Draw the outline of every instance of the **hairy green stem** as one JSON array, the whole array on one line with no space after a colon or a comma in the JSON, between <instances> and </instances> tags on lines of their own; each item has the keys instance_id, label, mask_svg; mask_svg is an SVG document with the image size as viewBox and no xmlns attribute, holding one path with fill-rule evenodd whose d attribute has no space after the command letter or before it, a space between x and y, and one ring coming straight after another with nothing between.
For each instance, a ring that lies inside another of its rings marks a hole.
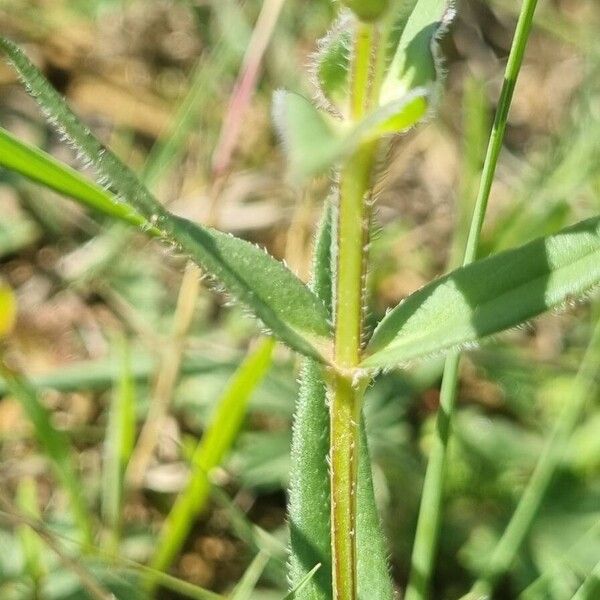
<instances>
[{"instance_id":1,"label":"hairy green stem","mask_svg":"<svg viewBox=\"0 0 600 600\"><path fill-rule=\"evenodd\" d=\"M333 590L335 600L355 600L357 596L356 499L360 413L363 388L353 381L352 371L360 362L363 315L363 291L365 264L365 250L369 226L369 210L367 199L371 186L376 144L370 143L359 148L346 162L341 172L337 232L337 267L335 271L335 338L334 361L341 372L331 377L330 385L330 429L331 527ZM359 23L355 35L350 104L352 119L359 120L368 108L375 32L373 25Z\"/></svg>"},{"instance_id":2,"label":"hairy green stem","mask_svg":"<svg viewBox=\"0 0 600 600\"><path fill-rule=\"evenodd\" d=\"M440 400L440 408L437 415L434 437L425 478L411 562L411 568L405 600L422 600L428 597L437 544L448 445L454 408L461 353L451 352L447 358L444 370ZM505 77L493 126L489 140L477 198L472 218L462 264L467 265L475 260L490 193L504 136L508 114L531 28L537 0L524 0L521 10L505 72Z\"/></svg>"}]
</instances>

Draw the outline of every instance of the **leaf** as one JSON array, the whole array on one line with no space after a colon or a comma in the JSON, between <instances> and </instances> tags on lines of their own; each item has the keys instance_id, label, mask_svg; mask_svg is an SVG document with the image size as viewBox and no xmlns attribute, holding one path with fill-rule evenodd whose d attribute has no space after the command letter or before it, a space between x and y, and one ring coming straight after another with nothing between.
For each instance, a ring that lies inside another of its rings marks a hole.
<instances>
[{"instance_id":1,"label":"leaf","mask_svg":"<svg viewBox=\"0 0 600 600\"><path fill-rule=\"evenodd\" d=\"M317 564L303 577L296 587L285 596L283 600L299 600L300 598L299 593L304 590L309 581L310 581L316 572L321 568L321 564Z\"/></svg>"},{"instance_id":2,"label":"leaf","mask_svg":"<svg viewBox=\"0 0 600 600\"><path fill-rule=\"evenodd\" d=\"M118 385L113 393L108 413L103 452L103 465L102 514L105 524L110 528L110 537L109 544L112 550L117 552L121 535L123 501L125 496L124 481L125 472L134 446L135 430L136 389L131 366L131 354L128 342L124 339L120 341L121 348L121 372L119 378Z\"/></svg>"},{"instance_id":3,"label":"leaf","mask_svg":"<svg viewBox=\"0 0 600 600\"><path fill-rule=\"evenodd\" d=\"M211 471L221 463L235 441L245 416L249 399L266 374L272 363L274 340L267 338L262 341L240 366L217 402L213 416L192 457L192 465L193 469L186 487L178 497L162 528L156 551L151 561L151 568L160 571L166 571L181 548L198 514L202 511L209 496L210 484L208 477ZM157 583L155 576L149 576L147 583L148 588L153 589Z\"/></svg>"},{"instance_id":4,"label":"leaf","mask_svg":"<svg viewBox=\"0 0 600 600\"><path fill-rule=\"evenodd\" d=\"M88 180L76 171L58 161L48 154L15 138L7 131L0 127L0 165L18 173L57 192L77 200L82 204L106 215L126 222L132 225L141 226L146 223L146 219L124 204L117 203L113 196L97 185Z\"/></svg>"},{"instance_id":5,"label":"leaf","mask_svg":"<svg viewBox=\"0 0 600 600\"><path fill-rule=\"evenodd\" d=\"M455 13L450 7L448 0L417 0L416 5L407 20L399 40L397 48L383 83L380 96L380 103L384 105L404 96L417 88L427 88L431 94L434 84L440 81L440 59L438 53L438 42L441 35L446 29Z\"/></svg>"},{"instance_id":6,"label":"leaf","mask_svg":"<svg viewBox=\"0 0 600 600\"><path fill-rule=\"evenodd\" d=\"M230 600L250 600L259 580L262 575L269 560L269 556L267 552L260 551L255 557L249 566L229 597Z\"/></svg>"},{"instance_id":7,"label":"leaf","mask_svg":"<svg viewBox=\"0 0 600 600\"><path fill-rule=\"evenodd\" d=\"M357 560L358 582L358 596L360 600L376 599L381 600L392 600L395 596L389 566L389 548L383 533L381 521L376 503L373 484L371 463L365 418L363 413L360 429L357 506L357 536L358 556Z\"/></svg>"},{"instance_id":8,"label":"leaf","mask_svg":"<svg viewBox=\"0 0 600 600\"><path fill-rule=\"evenodd\" d=\"M275 124L280 134L288 160L289 171L293 179L300 181L323 172L341 159L351 154L363 144L378 139L382 136L404 132L418 122L425 114L427 106L427 92L424 88L415 90L404 96L378 108L357 123L349 126L318 110L309 100L298 94L284 91L277 91L273 99L273 113Z\"/></svg>"},{"instance_id":9,"label":"leaf","mask_svg":"<svg viewBox=\"0 0 600 600\"><path fill-rule=\"evenodd\" d=\"M579 223L555 234L463 267L427 285L407 298L386 316L376 329L367 349L367 356L361 364L365 367L392 367L448 349L463 346L520 324L550 309L557 309L584 295L600 282L600 218L596 217Z\"/></svg>"},{"instance_id":10,"label":"leaf","mask_svg":"<svg viewBox=\"0 0 600 600\"><path fill-rule=\"evenodd\" d=\"M17 527L17 531L21 544L25 561L25 570L34 582L39 582L47 572L46 562L44 559L44 553L41 539L29 525L23 523ZM37 485L35 480L32 476L27 476L19 481L16 493L16 502L19 509L27 516L34 519L39 519L39 502Z\"/></svg>"},{"instance_id":11,"label":"leaf","mask_svg":"<svg viewBox=\"0 0 600 600\"><path fill-rule=\"evenodd\" d=\"M11 332L15 324L17 311L17 302L14 293L10 287L0 279L0 339Z\"/></svg>"},{"instance_id":12,"label":"leaf","mask_svg":"<svg viewBox=\"0 0 600 600\"><path fill-rule=\"evenodd\" d=\"M344 152L344 137L335 131L333 119L328 115L318 110L307 98L295 93L279 90L273 95L273 120L281 138L288 161L288 165L291 176L295 179L299 180L312 176L329 168Z\"/></svg>"},{"instance_id":13,"label":"leaf","mask_svg":"<svg viewBox=\"0 0 600 600\"><path fill-rule=\"evenodd\" d=\"M346 14L342 14L334 24L331 30L317 42L317 51L311 56L312 61L311 70L320 103L334 112L346 115L348 99L348 75L350 62L351 46L354 21Z\"/></svg>"},{"instance_id":14,"label":"leaf","mask_svg":"<svg viewBox=\"0 0 600 600\"><path fill-rule=\"evenodd\" d=\"M291 589L297 589L293 597L299 600L329 600L332 596L332 585L330 521L330 486L327 459L329 451L329 419L326 384L319 364L307 358L303 365L300 377L300 389L294 417L291 452L290 481L288 496L288 515L290 530L290 546L289 581ZM315 243L313 263L312 288L331 310L332 294L332 279L331 275L333 210L332 203L328 201ZM318 564L322 565L311 578L307 577Z\"/></svg>"},{"instance_id":15,"label":"leaf","mask_svg":"<svg viewBox=\"0 0 600 600\"><path fill-rule=\"evenodd\" d=\"M6 53L32 95L44 110L50 120L78 152L81 157L95 169L102 181L111 186L123 202L146 219L146 227L153 227L207 272L221 282L235 299L247 305L273 333L297 351L322 361L329 353L331 329L324 306L304 284L284 265L254 245L214 229L198 225L172 215L156 200L131 171L109 150L100 143L70 110L64 100L51 86L18 47L0 36L0 49Z\"/></svg>"},{"instance_id":16,"label":"leaf","mask_svg":"<svg viewBox=\"0 0 600 600\"><path fill-rule=\"evenodd\" d=\"M329 600L332 596L332 587L330 521L330 488L327 458L329 451L329 415L327 405L327 390L322 367L314 361L306 359L300 379L300 392L294 419L291 459L289 501L288 499L291 545L290 568L290 586L299 588L294 597L300 600ZM387 563L388 550L382 531L374 496L370 461L364 417L361 421L357 502L358 586L359 598L384 600L393 598L393 589ZM331 272L333 208L329 202L315 245L312 286L316 294L330 305L332 297ZM305 579L317 563L322 566L310 580Z\"/></svg>"}]
</instances>

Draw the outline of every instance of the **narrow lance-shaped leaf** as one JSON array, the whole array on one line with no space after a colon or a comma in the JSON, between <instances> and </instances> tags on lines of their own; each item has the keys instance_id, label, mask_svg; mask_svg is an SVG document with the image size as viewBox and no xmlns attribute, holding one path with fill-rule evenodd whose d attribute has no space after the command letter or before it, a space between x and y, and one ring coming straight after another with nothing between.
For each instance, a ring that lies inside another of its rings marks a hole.
<instances>
[{"instance_id":1,"label":"narrow lance-shaped leaf","mask_svg":"<svg viewBox=\"0 0 600 600\"><path fill-rule=\"evenodd\" d=\"M317 42L317 49L311 57L311 72L316 90L318 103L333 112L343 115L347 114L348 108L349 88L348 84L352 37L354 21L347 13L343 13L334 24L329 32Z\"/></svg>"},{"instance_id":2,"label":"narrow lance-shaped leaf","mask_svg":"<svg viewBox=\"0 0 600 600\"><path fill-rule=\"evenodd\" d=\"M437 53L437 45L439 37L448 25L455 13L450 7L451 3L447 0L417 0L413 10L407 20L399 40L397 48L383 83L380 96L380 103L384 105L403 96L416 88L425 87L431 90L440 78L439 57Z\"/></svg>"},{"instance_id":3,"label":"narrow lance-shaped leaf","mask_svg":"<svg viewBox=\"0 0 600 600\"><path fill-rule=\"evenodd\" d=\"M0 36L0 49L6 53L30 92L56 127L70 142L84 160L95 169L102 181L114 189L120 200L144 217L150 226L155 227L168 240L174 243L209 274L221 282L230 294L248 306L276 335L293 348L307 355L323 360L329 353L331 330L325 307L307 287L284 265L253 245L217 230L192 223L169 213L140 182L132 171L98 141L71 111L63 99L51 86L18 47Z\"/></svg>"},{"instance_id":4,"label":"narrow lance-shaped leaf","mask_svg":"<svg viewBox=\"0 0 600 600\"><path fill-rule=\"evenodd\" d=\"M363 362L363 367L393 367L444 350L467 345L480 339L518 325L550 309L557 309L587 293L600 282L600 218L596 217L579 223L555 234L463 267L427 285L407 298L386 316L377 328L367 349L367 356Z\"/></svg>"},{"instance_id":5,"label":"narrow lance-shaped leaf","mask_svg":"<svg viewBox=\"0 0 600 600\"><path fill-rule=\"evenodd\" d=\"M329 600L332 596L331 550L330 527L330 489L327 457L329 450L329 417L326 398L326 384L319 364L312 360L305 359L300 377L300 389L293 423L288 510L290 529L290 547L289 582L292 590L296 588L295 598L299 600ZM332 295L331 267L331 249L332 207L329 201L315 242L312 281L313 290L330 308ZM319 564L320 568L308 579L308 574Z\"/></svg>"}]
</instances>

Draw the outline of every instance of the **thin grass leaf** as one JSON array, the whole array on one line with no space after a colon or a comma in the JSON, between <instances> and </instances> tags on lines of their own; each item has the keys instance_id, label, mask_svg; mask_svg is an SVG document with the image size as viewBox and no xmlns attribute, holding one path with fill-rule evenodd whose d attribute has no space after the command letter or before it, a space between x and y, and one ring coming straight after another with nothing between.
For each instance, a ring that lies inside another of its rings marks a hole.
<instances>
[{"instance_id":1,"label":"thin grass leaf","mask_svg":"<svg viewBox=\"0 0 600 600\"><path fill-rule=\"evenodd\" d=\"M46 572L46 568L43 558L42 542L39 537L32 528L25 524L18 526L18 534L22 545L26 569L37 589L40 581ZM35 519L39 519L39 511L37 487L35 480L30 477L26 477L19 482L16 495L16 505L23 513Z\"/></svg>"},{"instance_id":2,"label":"thin grass leaf","mask_svg":"<svg viewBox=\"0 0 600 600\"><path fill-rule=\"evenodd\" d=\"M303 592L308 584L314 576L317 571L321 568L321 564L316 564L300 581L297 586L284 597L283 600L301 600L300 592Z\"/></svg>"},{"instance_id":3,"label":"thin grass leaf","mask_svg":"<svg viewBox=\"0 0 600 600\"><path fill-rule=\"evenodd\" d=\"M555 234L463 267L427 285L407 298L386 316L377 328L369 345L363 367L394 367L445 350L462 347L486 337L518 325L550 309L559 309L590 292L600 281L600 218L591 218Z\"/></svg>"},{"instance_id":4,"label":"thin grass leaf","mask_svg":"<svg viewBox=\"0 0 600 600\"><path fill-rule=\"evenodd\" d=\"M45 390L50 389L62 392L85 391L101 391L109 388L119 381L121 373L120 359L113 357L110 358L76 362L66 367L62 367L45 374L34 375L30 378L30 382L37 390ZM181 374L188 375L215 372L233 372L237 363L233 360L216 361L202 356L185 357L181 367ZM131 358L131 376L136 382L147 383L156 370L156 358L145 353L135 352ZM8 385L0 378L0 397L8 392Z\"/></svg>"},{"instance_id":5,"label":"thin grass leaf","mask_svg":"<svg viewBox=\"0 0 600 600\"><path fill-rule=\"evenodd\" d=\"M447 355L445 363L440 392L440 407L436 416L435 430L423 486L416 531L411 558L411 566L405 600L423 600L428 594L434 567L443 497L443 486L447 462L448 443L450 438L460 362L460 350L454 350ZM522 5L505 72L504 80L492 129L490 134L477 195L462 258L463 265L469 265L476 260L490 192L501 148L508 116L516 83L521 67L527 42L532 25L537 0L524 0ZM502 306L497 309L502 312Z\"/></svg>"},{"instance_id":6,"label":"thin grass leaf","mask_svg":"<svg viewBox=\"0 0 600 600\"><path fill-rule=\"evenodd\" d=\"M287 556L287 548L278 538L250 521L247 515L229 496L226 492L214 484L211 488L211 496L215 503L225 510L234 532L248 547L258 553L262 552L267 554L270 560L266 566L264 576L280 587L286 585L285 563Z\"/></svg>"},{"instance_id":7,"label":"thin grass leaf","mask_svg":"<svg viewBox=\"0 0 600 600\"><path fill-rule=\"evenodd\" d=\"M230 600L250 600L253 592L269 560L269 555L261 550L255 557L236 586L234 590L230 596Z\"/></svg>"},{"instance_id":8,"label":"thin grass leaf","mask_svg":"<svg viewBox=\"0 0 600 600\"><path fill-rule=\"evenodd\" d=\"M204 508L210 492L210 482L208 478L212 469L219 465L235 441L245 415L249 399L271 366L274 341L268 338L263 340L251 354L242 363L218 401L209 425L197 447L192 460L193 471L186 487L178 497L162 528L157 545L157 550L151 561L151 567L156 570L163 571L167 569L181 548L197 516ZM156 584L155 578L151 577L146 581L148 589L153 589Z\"/></svg>"},{"instance_id":9,"label":"thin grass leaf","mask_svg":"<svg viewBox=\"0 0 600 600\"><path fill-rule=\"evenodd\" d=\"M135 437L135 415L136 391L131 366L131 355L128 343L124 339L121 343L122 349L121 372L117 388L114 392L110 406L104 445L102 508L103 518L110 531L110 545L116 554L121 534L122 514L122 506L124 495L124 475L133 449Z\"/></svg>"},{"instance_id":10,"label":"thin grass leaf","mask_svg":"<svg viewBox=\"0 0 600 600\"><path fill-rule=\"evenodd\" d=\"M50 461L56 475L69 497L74 520L80 531L82 538L89 544L93 538L93 522L83 493L84 489L77 475L73 462L73 457L68 437L52 425L50 413L39 400L35 388L22 376L10 368L0 359L0 378L4 379L11 393L20 403L24 411L33 425L36 437Z\"/></svg>"},{"instance_id":11,"label":"thin grass leaf","mask_svg":"<svg viewBox=\"0 0 600 600\"><path fill-rule=\"evenodd\" d=\"M171 214L160 204L121 161L98 141L69 108L64 100L15 44L0 36L0 47L23 80L28 90L45 112L49 120L71 144L86 164L94 168L100 180L116 192L120 201L130 206L147 220L148 225L157 228L165 238L173 243L204 270L220 282L234 298L249 307L276 336L301 353L323 360L329 355L331 325L327 320L325 307L300 280L280 262L252 244L214 229L200 226Z\"/></svg>"},{"instance_id":12,"label":"thin grass leaf","mask_svg":"<svg viewBox=\"0 0 600 600\"><path fill-rule=\"evenodd\" d=\"M135 226L142 226L146 223L146 219L124 204L116 203L113 197L103 189L72 169L41 150L19 140L6 130L0 128L0 166L16 172L59 193L74 199L87 207L114 218Z\"/></svg>"}]
</instances>

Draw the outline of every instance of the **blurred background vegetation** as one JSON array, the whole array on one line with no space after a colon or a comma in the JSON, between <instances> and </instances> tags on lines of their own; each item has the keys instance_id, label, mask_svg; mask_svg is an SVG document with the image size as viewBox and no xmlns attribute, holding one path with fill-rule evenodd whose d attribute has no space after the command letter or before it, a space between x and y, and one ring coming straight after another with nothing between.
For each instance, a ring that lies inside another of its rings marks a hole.
<instances>
[{"instance_id":1,"label":"blurred background vegetation","mask_svg":"<svg viewBox=\"0 0 600 600\"><path fill-rule=\"evenodd\" d=\"M0 383L0 598L70 599L95 597L90 579L124 599L145 597L136 582L156 548L159 532L177 496L185 487L197 444L227 393L243 412L245 399L232 388L232 377L260 334L254 321L187 271L185 261L139 233L106 221L5 170L0 170L0 275L18 293L18 325L7 342L6 359L30 382L21 390ZM306 280L314 228L329 187L324 177L301 191L290 185L270 120L271 93L281 86L311 95L310 55L338 9L327 0L0 0L0 32L21 44L87 123L131 166L175 213L220 227L268 248ZM509 519L562 406L578 392L573 382L600 308L593 302L545 317L469 352L463 366L434 597L455 599L468 590ZM371 247L375 267L370 278L373 323L391 306L454 263L464 235L519 5L516 0L459 0L458 17L444 42L448 79L438 117L392 144L389 167L378 181L377 217L381 229ZM512 246L599 212L600 172L600 5L594 0L547 0L541 3L514 100L481 255ZM201 515L188 514L190 532L159 598L203 597L197 586L228 594L234 591L238 598L282 598L285 590L286 496L291 420L297 388L297 363L278 345L269 372L252 394L243 426L212 475ZM586 407L517 561L497 591L497 597L567 598L600 558L600 413L597 387L590 381ZM366 406L377 493L398 586L404 586L443 362L438 357L383 377L368 392ZM0 126L79 168L71 152L49 128L5 64L0 64ZM49 409L48 430L32 417L31 404Z\"/></svg>"}]
</instances>

